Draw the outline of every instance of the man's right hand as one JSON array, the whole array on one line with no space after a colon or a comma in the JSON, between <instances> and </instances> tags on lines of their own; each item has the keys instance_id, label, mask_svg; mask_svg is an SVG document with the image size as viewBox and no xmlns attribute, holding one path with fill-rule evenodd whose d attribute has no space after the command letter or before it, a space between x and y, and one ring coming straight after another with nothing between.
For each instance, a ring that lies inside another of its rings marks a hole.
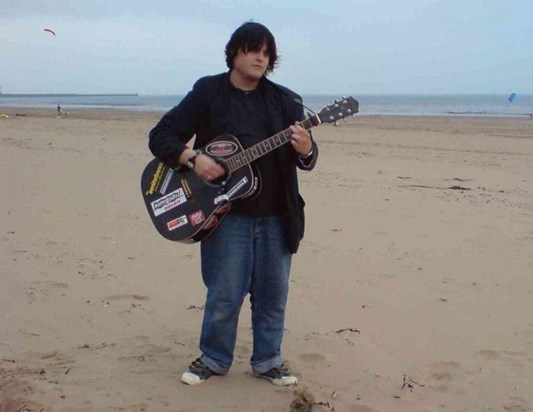
<instances>
[{"instance_id":1,"label":"man's right hand","mask_svg":"<svg viewBox=\"0 0 533 412\"><path fill-rule=\"evenodd\" d=\"M225 175L225 170L214 159L209 156L204 154L200 154L196 159L194 170L195 173L202 178L208 181L212 181L217 179Z\"/></svg>"}]
</instances>

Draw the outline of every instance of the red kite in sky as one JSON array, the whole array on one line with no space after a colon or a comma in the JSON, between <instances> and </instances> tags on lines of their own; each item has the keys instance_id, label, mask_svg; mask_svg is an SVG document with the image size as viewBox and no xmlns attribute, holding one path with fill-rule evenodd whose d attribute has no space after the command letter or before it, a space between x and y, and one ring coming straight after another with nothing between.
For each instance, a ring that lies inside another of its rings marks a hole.
<instances>
[{"instance_id":1,"label":"red kite in sky","mask_svg":"<svg viewBox=\"0 0 533 412\"><path fill-rule=\"evenodd\" d=\"M46 32L48 32L54 35L55 37L56 35L56 34L52 29L46 28L43 30Z\"/></svg>"}]
</instances>

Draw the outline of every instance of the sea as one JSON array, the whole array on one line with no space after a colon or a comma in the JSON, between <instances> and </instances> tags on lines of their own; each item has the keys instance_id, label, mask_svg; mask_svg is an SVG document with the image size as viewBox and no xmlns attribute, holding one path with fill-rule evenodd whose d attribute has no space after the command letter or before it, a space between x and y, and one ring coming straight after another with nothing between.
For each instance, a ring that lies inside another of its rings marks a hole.
<instances>
[{"instance_id":1,"label":"sea","mask_svg":"<svg viewBox=\"0 0 533 412\"><path fill-rule=\"evenodd\" d=\"M508 100L508 95L496 94L463 95L459 94L441 95L389 95L351 94L359 103L359 111L360 115L427 116L496 116L533 117L533 94L517 94L512 102ZM66 111L85 108L114 109L137 111L148 111L165 112L179 103L184 96L180 95L103 94L96 95L90 94L0 94L0 108L9 106L24 107L55 108L59 105ZM308 112L319 112L327 105L343 97L334 95L302 95Z\"/></svg>"}]
</instances>

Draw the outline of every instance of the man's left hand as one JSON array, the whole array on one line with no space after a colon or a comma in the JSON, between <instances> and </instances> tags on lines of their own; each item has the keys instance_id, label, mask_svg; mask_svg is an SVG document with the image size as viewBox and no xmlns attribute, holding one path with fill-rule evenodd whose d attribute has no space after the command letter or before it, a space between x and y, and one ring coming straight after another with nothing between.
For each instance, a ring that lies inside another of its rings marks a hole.
<instances>
[{"instance_id":1,"label":"man's left hand","mask_svg":"<svg viewBox=\"0 0 533 412\"><path fill-rule=\"evenodd\" d=\"M312 148L312 143L310 133L298 123L294 123L296 124L290 126L290 130L292 133L292 138L291 143L295 150L302 156L306 156L311 152Z\"/></svg>"}]
</instances>

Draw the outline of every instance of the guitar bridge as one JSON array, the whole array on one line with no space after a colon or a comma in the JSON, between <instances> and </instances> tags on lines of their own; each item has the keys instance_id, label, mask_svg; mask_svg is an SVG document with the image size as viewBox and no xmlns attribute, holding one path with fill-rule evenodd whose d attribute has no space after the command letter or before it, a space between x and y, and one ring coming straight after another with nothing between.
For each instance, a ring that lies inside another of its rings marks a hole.
<instances>
[{"instance_id":1,"label":"guitar bridge","mask_svg":"<svg viewBox=\"0 0 533 412\"><path fill-rule=\"evenodd\" d=\"M223 204L229 202L232 197L248 182L248 177L244 177L236 184L226 193L224 193L225 189L226 189L225 185L224 185L220 195L216 197L215 196L214 203L216 205Z\"/></svg>"}]
</instances>

